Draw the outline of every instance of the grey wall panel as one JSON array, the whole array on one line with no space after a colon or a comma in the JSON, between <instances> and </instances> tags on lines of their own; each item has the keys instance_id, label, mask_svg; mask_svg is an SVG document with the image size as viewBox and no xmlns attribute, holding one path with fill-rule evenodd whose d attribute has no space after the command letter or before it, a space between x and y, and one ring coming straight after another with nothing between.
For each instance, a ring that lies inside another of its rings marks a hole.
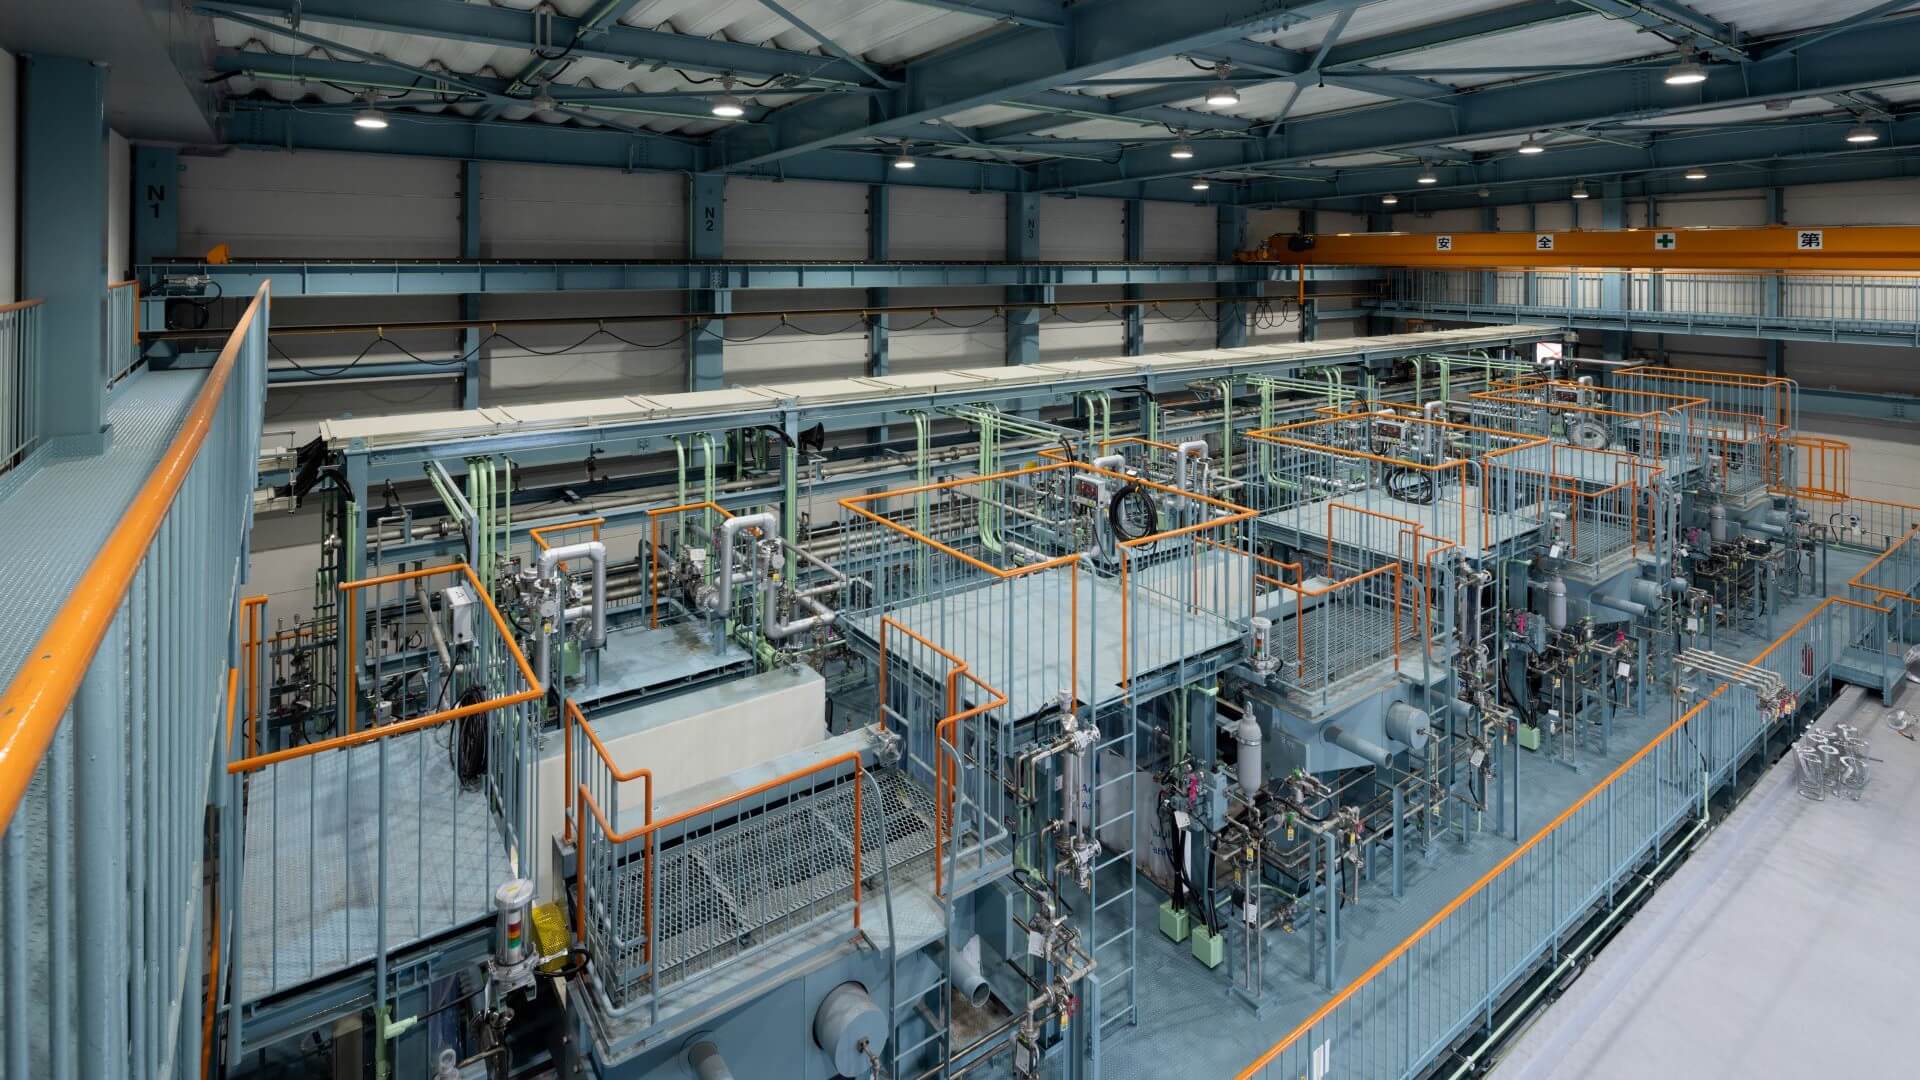
<instances>
[{"instance_id":1,"label":"grey wall panel","mask_svg":"<svg viewBox=\"0 0 1920 1080\"><path fill-rule=\"evenodd\" d=\"M1039 239L1039 259L1049 261L1122 261L1125 256L1125 200L1082 197L1073 199L1043 198L1040 202Z\"/></svg>"},{"instance_id":2,"label":"grey wall panel","mask_svg":"<svg viewBox=\"0 0 1920 1080\"><path fill-rule=\"evenodd\" d=\"M481 256L488 258L564 259L579 258L677 259L684 256L686 242L685 177L664 173L625 173L609 170L487 162L480 167Z\"/></svg>"},{"instance_id":3,"label":"grey wall panel","mask_svg":"<svg viewBox=\"0 0 1920 1080\"><path fill-rule=\"evenodd\" d=\"M729 177L726 186L725 254L727 258L793 260L864 259L867 251L866 187L859 185L795 181L779 182Z\"/></svg>"},{"instance_id":4,"label":"grey wall panel","mask_svg":"<svg viewBox=\"0 0 1920 1080\"><path fill-rule=\"evenodd\" d=\"M938 189L922 189L902 186L892 191L890 256L896 260L1000 260L1005 249L1005 196Z\"/></svg>"},{"instance_id":5,"label":"grey wall panel","mask_svg":"<svg viewBox=\"0 0 1920 1080\"><path fill-rule=\"evenodd\" d=\"M234 257L427 258L459 255L458 162L386 155L236 150L220 156L181 156L179 225L182 251L202 252L220 243L229 243Z\"/></svg>"},{"instance_id":6,"label":"grey wall panel","mask_svg":"<svg viewBox=\"0 0 1920 1080\"><path fill-rule=\"evenodd\" d=\"M1158 202L1145 203L1142 240L1142 258L1151 261L1212 261L1216 256L1216 211L1214 207Z\"/></svg>"}]
</instances>

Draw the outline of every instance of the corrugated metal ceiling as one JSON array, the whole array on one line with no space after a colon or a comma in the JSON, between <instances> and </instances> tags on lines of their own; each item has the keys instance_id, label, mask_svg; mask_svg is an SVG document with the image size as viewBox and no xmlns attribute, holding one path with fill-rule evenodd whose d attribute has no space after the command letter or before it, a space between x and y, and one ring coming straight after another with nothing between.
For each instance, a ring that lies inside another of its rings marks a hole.
<instances>
[{"instance_id":1,"label":"corrugated metal ceiling","mask_svg":"<svg viewBox=\"0 0 1920 1080\"><path fill-rule=\"evenodd\" d=\"M1675 55L1674 43L1631 23L1588 13L1569 3L1567 17L1510 31L1372 58L1371 67L1395 71L1566 64L1604 64ZM1005 28L996 20L910 0L782 0L796 16L871 65L889 69ZM816 55L826 64L832 56L817 40L756 0L639 0L621 19L625 25ZM328 43L448 75L512 80L543 58L530 51L307 21L300 28ZM1389 101L1388 95L1367 92L1365 79L1326 86L1305 77L1241 86L1240 105L1212 110L1200 99L1205 84L1195 83L1193 97L1159 103L1192 114L1192 130L1204 133L1209 114L1265 124L1285 111L1289 119L1370 108ZM498 110L499 119L560 124L607 124L689 139L709 135L730 122L706 116L699 100L680 99L670 103L636 102L560 113L518 104ZM1339 36L1342 47L1419 28L1443 29L1457 20L1518 5L1519 0L1376 0L1355 10ZM1692 0L1693 8L1753 36L1841 20L1876 6L1874 0ZM714 73L565 55L563 42L552 50L562 59L553 85L657 94L712 87ZM992 104L957 112L929 131L924 152L984 160L1032 161L1055 155L1112 154L1113 150L1023 145L1017 150L974 147L961 132L1049 113L1031 108ZM411 78L367 65L371 90L313 79L230 78L227 93L340 108L364 95L422 97ZM216 17L214 38L221 49L324 60L355 60L349 53ZM1057 111L1058 122L1028 135L1121 142L1166 136L1161 127L1135 119L1095 119ZM1107 99L1162 87L1164 82L1124 84L1122 79L1192 78L1200 73L1186 57L1173 56L1108 74L1097 85L1057 88ZM1649 126L1779 121L1840 108L1831 101L1802 101L1782 111L1739 109L1644 122ZM1313 55L1336 21L1330 15L1248 39ZM1529 76L1508 73L1422 75L1452 88L1471 88ZM427 100L417 111L477 116L495 111L484 103ZM803 100L801 96L741 88L753 105L774 110ZM1520 140L1516 137L1453 143L1458 152L1506 152ZM562 15L578 17L600 9L602 0L543 0ZM1354 167L1401 160L1392 155L1363 155L1324 163ZM542 0L491 0L494 6L534 12ZM1895 90L1884 95L1889 102L1913 100Z\"/></svg>"}]
</instances>

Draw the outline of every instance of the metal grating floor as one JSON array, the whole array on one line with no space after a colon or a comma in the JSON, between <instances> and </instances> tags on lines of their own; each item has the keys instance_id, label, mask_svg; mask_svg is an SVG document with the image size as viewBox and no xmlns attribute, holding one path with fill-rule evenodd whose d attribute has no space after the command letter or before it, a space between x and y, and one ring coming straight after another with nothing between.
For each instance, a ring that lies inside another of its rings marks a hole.
<instances>
[{"instance_id":1,"label":"metal grating floor","mask_svg":"<svg viewBox=\"0 0 1920 1080\"><path fill-rule=\"evenodd\" d=\"M462 789L450 764L442 730L430 729L342 751L332 751L267 767L249 780L237 955L241 1001L254 1000L363 963L375 953L379 889L379 834L383 823L387 833L387 945L395 949L493 912L493 890L508 877L508 856L484 791ZM387 799L383 814L378 790L381 746L387 747Z\"/></svg>"},{"instance_id":2,"label":"metal grating floor","mask_svg":"<svg viewBox=\"0 0 1920 1080\"><path fill-rule=\"evenodd\" d=\"M1330 686L1393 654L1394 613L1391 609L1368 607L1340 611L1336 617L1330 617L1324 607L1306 611L1304 664L1301 655L1301 635L1295 633L1290 614L1291 606L1283 602L1276 613L1286 617L1284 622L1276 620L1273 638L1289 682L1315 690ZM1418 641L1421 627L1417 611L1409 607L1400 616L1399 637L1401 644Z\"/></svg>"},{"instance_id":3,"label":"metal grating floor","mask_svg":"<svg viewBox=\"0 0 1920 1080\"><path fill-rule=\"evenodd\" d=\"M26 652L38 638L140 488L177 430L179 421L204 380L204 371L142 372L109 396L104 419L110 426L103 453L88 453L80 437L55 438L38 449L23 466L0 477L0 550L8 553L0 575L0 685L10 680Z\"/></svg>"},{"instance_id":4,"label":"metal grating floor","mask_svg":"<svg viewBox=\"0 0 1920 1080\"><path fill-rule=\"evenodd\" d=\"M680 983L846 904L852 881L853 785L843 782L826 791L798 798L713 833L699 835L665 849L657 862L659 968L663 985ZM886 805L886 855L895 870L933 848L933 796L899 771L891 769L873 773ZM609 982L618 1002L644 984L644 862L634 857L623 870L615 936L623 945L619 963ZM862 811L862 875L872 887L881 873L882 839L873 827L878 818L868 805ZM870 784L862 799L873 797Z\"/></svg>"}]
</instances>

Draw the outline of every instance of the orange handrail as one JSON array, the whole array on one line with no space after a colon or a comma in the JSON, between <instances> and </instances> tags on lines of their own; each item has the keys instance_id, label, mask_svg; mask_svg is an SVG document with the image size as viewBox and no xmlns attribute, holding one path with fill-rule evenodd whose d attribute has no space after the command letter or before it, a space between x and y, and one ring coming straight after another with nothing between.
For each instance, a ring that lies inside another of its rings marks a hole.
<instances>
[{"instance_id":1,"label":"orange handrail","mask_svg":"<svg viewBox=\"0 0 1920 1080\"><path fill-rule=\"evenodd\" d=\"M223 347L173 440L70 596L47 627L0 698L0 830L9 823L149 549L212 428L216 412L238 366L240 349L254 320L260 317L269 295L269 283L263 282Z\"/></svg>"},{"instance_id":2,"label":"orange handrail","mask_svg":"<svg viewBox=\"0 0 1920 1080\"><path fill-rule=\"evenodd\" d=\"M243 711L246 733L246 756L252 756L258 752L258 726L261 719L257 714L257 704L259 697L259 674L267 657L263 654L269 644L263 640L265 610L270 597L264 595L242 598L240 606L241 616L245 626L241 648L245 690ZM230 753L232 731L228 731L228 749Z\"/></svg>"},{"instance_id":3,"label":"orange handrail","mask_svg":"<svg viewBox=\"0 0 1920 1080\"><path fill-rule=\"evenodd\" d=\"M43 298L34 298L0 305L0 315L6 314L39 306L45 302Z\"/></svg>"}]
</instances>

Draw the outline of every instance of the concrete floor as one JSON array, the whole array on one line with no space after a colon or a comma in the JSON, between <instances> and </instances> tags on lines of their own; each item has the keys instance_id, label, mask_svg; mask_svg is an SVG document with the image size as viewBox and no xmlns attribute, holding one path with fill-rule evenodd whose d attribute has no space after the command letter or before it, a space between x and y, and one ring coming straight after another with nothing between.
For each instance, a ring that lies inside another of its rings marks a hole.
<instances>
[{"instance_id":1,"label":"concrete floor","mask_svg":"<svg viewBox=\"0 0 1920 1080\"><path fill-rule=\"evenodd\" d=\"M1821 722L1827 723L1852 707L1858 725L1871 720L1871 755L1881 760L1860 802L1833 797L1816 803L1797 796L1793 757L1779 761L1573 985L1512 1048L1493 1075L1513 1080L1574 1080L1630 1076L1741 1077L1913 1075L1911 1044L1915 956L1920 956L1920 919L1915 918L1914 897L1920 894L1920 849L1911 829L1920 816L1920 746L1883 728L1878 697L1849 689ZM1897 703L1913 707L1920 694L1907 692Z\"/></svg>"}]
</instances>

